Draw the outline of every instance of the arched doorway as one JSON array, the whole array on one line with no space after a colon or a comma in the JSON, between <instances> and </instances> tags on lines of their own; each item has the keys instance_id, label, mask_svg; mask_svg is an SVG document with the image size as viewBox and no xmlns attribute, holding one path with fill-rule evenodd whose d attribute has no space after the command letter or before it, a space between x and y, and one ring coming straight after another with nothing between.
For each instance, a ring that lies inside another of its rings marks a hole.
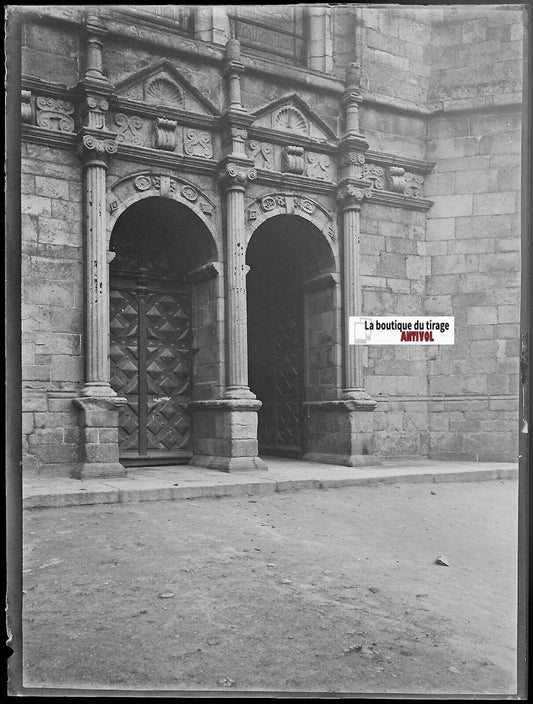
<instances>
[{"instance_id":1,"label":"arched doorway","mask_svg":"<svg viewBox=\"0 0 533 704\"><path fill-rule=\"evenodd\" d=\"M110 264L110 369L111 385L117 393L127 399L127 405L121 410L119 418L119 460L126 465L145 465L187 463L192 455L190 418L188 408L193 389L193 292L188 275L190 271L211 260L214 254L209 233L199 218L186 207L174 201L158 197L150 197L131 205L117 220L110 239L110 251L116 255Z\"/></svg>"},{"instance_id":2,"label":"arched doorway","mask_svg":"<svg viewBox=\"0 0 533 704\"><path fill-rule=\"evenodd\" d=\"M315 375L321 363L316 354L324 356L324 352L314 345L309 327L315 312L309 308L309 284L326 272L335 271L332 251L319 230L306 220L297 216L280 215L271 218L260 225L251 237L247 251L247 263L250 267L247 280L249 386L263 404L258 416L258 441L260 454L299 457L305 449L304 401L313 395L312 388L317 386ZM336 344L331 334L331 345Z\"/></svg>"}]
</instances>

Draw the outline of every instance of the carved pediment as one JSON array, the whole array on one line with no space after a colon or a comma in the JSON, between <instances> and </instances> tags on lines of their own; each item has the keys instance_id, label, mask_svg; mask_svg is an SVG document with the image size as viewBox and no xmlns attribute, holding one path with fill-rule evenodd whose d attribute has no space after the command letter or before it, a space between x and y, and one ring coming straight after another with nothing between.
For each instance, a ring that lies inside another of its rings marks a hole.
<instances>
[{"instance_id":1,"label":"carved pediment","mask_svg":"<svg viewBox=\"0 0 533 704\"><path fill-rule=\"evenodd\" d=\"M157 107L172 108L211 117L220 114L214 105L196 88L167 60L162 60L138 71L116 84L115 94L119 97Z\"/></svg>"},{"instance_id":2,"label":"carved pediment","mask_svg":"<svg viewBox=\"0 0 533 704\"><path fill-rule=\"evenodd\" d=\"M255 118L254 126L308 138L314 140L331 142L337 139L336 134L312 108L296 93L292 93L277 99L252 113Z\"/></svg>"}]
</instances>

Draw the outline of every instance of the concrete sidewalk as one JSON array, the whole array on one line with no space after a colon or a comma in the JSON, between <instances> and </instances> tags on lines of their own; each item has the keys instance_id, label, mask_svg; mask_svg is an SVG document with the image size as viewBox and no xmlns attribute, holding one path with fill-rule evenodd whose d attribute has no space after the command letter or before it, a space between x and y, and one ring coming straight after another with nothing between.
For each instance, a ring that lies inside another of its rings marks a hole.
<instances>
[{"instance_id":1,"label":"concrete sidewalk","mask_svg":"<svg viewBox=\"0 0 533 704\"><path fill-rule=\"evenodd\" d=\"M256 471L230 474L187 465L130 469L127 477L108 479L32 478L23 481L23 508L48 508L81 505L125 503L140 501L154 501L263 494L307 488L324 489L360 485L426 482L431 483L459 481L466 482L500 479L518 479L518 468L516 463L438 461L425 459L416 460L384 459L381 465L366 467L350 467L268 457L268 471Z\"/></svg>"}]
</instances>

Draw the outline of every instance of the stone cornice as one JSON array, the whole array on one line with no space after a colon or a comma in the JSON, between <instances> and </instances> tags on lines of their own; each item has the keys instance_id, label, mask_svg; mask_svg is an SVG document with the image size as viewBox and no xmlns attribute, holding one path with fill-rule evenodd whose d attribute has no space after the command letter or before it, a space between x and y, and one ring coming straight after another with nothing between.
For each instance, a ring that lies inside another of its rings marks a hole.
<instances>
[{"instance_id":1,"label":"stone cornice","mask_svg":"<svg viewBox=\"0 0 533 704\"><path fill-rule=\"evenodd\" d=\"M332 154L337 151L337 143L332 141L330 142L316 139L293 132L284 133L278 130L271 129L267 127L251 126L248 130L248 138L271 142L271 143L280 145L301 146L310 148L314 151Z\"/></svg>"},{"instance_id":2,"label":"stone cornice","mask_svg":"<svg viewBox=\"0 0 533 704\"><path fill-rule=\"evenodd\" d=\"M414 197L382 190L372 189L372 196L369 203L402 208L410 210L426 211L430 209L433 204L433 201L427 199Z\"/></svg>"},{"instance_id":3,"label":"stone cornice","mask_svg":"<svg viewBox=\"0 0 533 704\"><path fill-rule=\"evenodd\" d=\"M132 100L114 95L110 96L110 109L128 112L132 112L142 117L155 118L162 117L175 120L181 125L196 127L202 127L208 129L215 130L218 124L220 118L213 116L197 114L169 107L149 105L149 104Z\"/></svg>"},{"instance_id":4,"label":"stone cornice","mask_svg":"<svg viewBox=\"0 0 533 704\"><path fill-rule=\"evenodd\" d=\"M319 194L334 194L338 184L332 182L328 182L299 175L260 169L257 169L256 184L273 185L288 189L297 189L301 191Z\"/></svg>"},{"instance_id":5,"label":"stone cornice","mask_svg":"<svg viewBox=\"0 0 533 704\"><path fill-rule=\"evenodd\" d=\"M423 174L430 173L435 166L436 162L433 162L415 158L398 156L393 154L368 150L365 155L366 161L385 166L399 166L403 167L407 170Z\"/></svg>"},{"instance_id":6,"label":"stone cornice","mask_svg":"<svg viewBox=\"0 0 533 704\"><path fill-rule=\"evenodd\" d=\"M68 133L43 128L28 124L21 124L21 134L23 141L39 144L46 146L55 147L74 150L77 146L76 134L74 132Z\"/></svg>"},{"instance_id":7,"label":"stone cornice","mask_svg":"<svg viewBox=\"0 0 533 704\"><path fill-rule=\"evenodd\" d=\"M197 158L145 147L139 147L132 145L120 144L118 149L117 158L137 163L177 169L192 173L213 175L217 173L218 167L218 162L201 158Z\"/></svg>"}]
</instances>

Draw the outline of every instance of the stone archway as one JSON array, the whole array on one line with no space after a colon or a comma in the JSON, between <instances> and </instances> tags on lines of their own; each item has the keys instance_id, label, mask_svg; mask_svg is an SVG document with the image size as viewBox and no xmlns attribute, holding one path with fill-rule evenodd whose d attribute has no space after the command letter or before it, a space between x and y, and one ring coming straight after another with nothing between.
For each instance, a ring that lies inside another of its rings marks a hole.
<instances>
[{"instance_id":1,"label":"stone archway","mask_svg":"<svg viewBox=\"0 0 533 704\"><path fill-rule=\"evenodd\" d=\"M217 354L217 335L207 333L217 326L216 306L209 306L210 299L216 300L211 279L217 267L205 267L216 255L214 243L205 225L192 210L174 200L154 196L140 200L125 209L115 223L110 239L111 262L110 267L110 356L111 387L128 402L121 408L119 416L119 453L121 463L128 465L173 464L188 462L192 455L192 430L189 405L192 400L193 381L206 381L203 359Z\"/></svg>"},{"instance_id":2,"label":"stone archway","mask_svg":"<svg viewBox=\"0 0 533 704\"><path fill-rule=\"evenodd\" d=\"M258 417L258 434L259 450L261 454L300 457L306 448L305 402L334 398L337 392L339 370L338 339L339 302L335 274L335 259L331 248L321 231L307 220L296 215L278 215L264 220L251 236L247 251L247 263L250 268L247 279L249 386L263 404Z\"/></svg>"}]
</instances>

